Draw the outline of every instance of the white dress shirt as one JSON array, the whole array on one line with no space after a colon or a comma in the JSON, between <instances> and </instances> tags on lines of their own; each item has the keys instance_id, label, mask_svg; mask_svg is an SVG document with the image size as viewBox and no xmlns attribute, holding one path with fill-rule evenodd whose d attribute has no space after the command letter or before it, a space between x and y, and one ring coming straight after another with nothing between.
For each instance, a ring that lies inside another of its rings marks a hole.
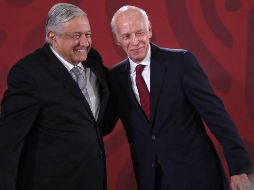
<instances>
[{"instance_id":1,"label":"white dress shirt","mask_svg":"<svg viewBox=\"0 0 254 190\"><path fill-rule=\"evenodd\" d=\"M98 82L96 82L96 75L92 72L90 68L84 68L83 64L80 61L76 66L82 67L81 68L83 72L85 70L86 85L87 93L88 91L90 101L92 105L91 106L91 110L96 120L98 118L99 110L100 105L99 86ZM70 74L71 69L75 66L67 61L62 57L50 46L51 49L54 54L66 68L69 72Z\"/></svg>"},{"instance_id":2,"label":"white dress shirt","mask_svg":"<svg viewBox=\"0 0 254 190\"><path fill-rule=\"evenodd\" d=\"M149 92L150 92L150 65L151 51L150 46L149 46L147 54L145 58L139 64L144 65L146 65L142 73L142 77L143 77L146 84ZM132 88L135 95L139 103L140 103L140 100L135 78L136 78L136 73L135 69L138 64L137 63L133 62L129 57L130 67L130 76L132 84Z\"/></svg>"}]
</instances>

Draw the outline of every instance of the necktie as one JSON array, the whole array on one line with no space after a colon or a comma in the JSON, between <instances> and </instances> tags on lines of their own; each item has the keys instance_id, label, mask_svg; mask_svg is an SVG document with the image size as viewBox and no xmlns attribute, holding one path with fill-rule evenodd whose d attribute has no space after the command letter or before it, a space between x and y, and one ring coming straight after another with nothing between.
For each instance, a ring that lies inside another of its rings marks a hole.
<instances>
[{"instance_id":1,"label":"necktie","mask_svg":"<svg viewBox=\"0 0 254 190\"><path fill-rule=\"evenodd\" d=\"M148 89L144 80L144 79L141 74L142 74L143 68L144 70L145 65L137 65L136 68L136 84L138 91L140 99L140 102L141 106L145 113L149 121L150 117L150 97Z\"/></svg>"},{"instance_id":2,"label":"necktie","mask_svg":"<svg viewBox=\"0 0 254 190\"><path fill-rule=\"evenodd\" d=\"M82 74L83 72L82 68L80 66L76 66L71 69L71 73L74 79L78 84L79 87L87 101L91 109L92 107L91 101L89 95L89 94L86 87L87 86L86 81L85 75Z\"/></svg>"}]
</instances>

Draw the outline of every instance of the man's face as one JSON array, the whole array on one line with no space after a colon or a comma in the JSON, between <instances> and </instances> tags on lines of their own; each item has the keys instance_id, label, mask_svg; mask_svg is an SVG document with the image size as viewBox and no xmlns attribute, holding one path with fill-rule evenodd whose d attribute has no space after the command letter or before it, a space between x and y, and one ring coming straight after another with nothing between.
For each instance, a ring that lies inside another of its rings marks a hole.
<instances>
[{"instance_id":1,"label":"man's face","mask_svg":"<svg viewBox=\"0 0 254 190\"><path fill-rule=\"evenodd\" d=\"M51 41L52 46L55 51L68 62L74 64L74 65L78 63L86 60L87 58L88 51L90 50L92 42L91 35L91 30L88 18L85 16L78 16L80 17L75 17L69 21L65 23L62 23L60 27L60 34L57 34L53 32L49 32L48 36Z\"/></svg>"},{"instance_id":2,"label":"man's face","mask_svg":"<svg viewBox=\"0 0 254 190\"><path fill-rule=\"evenodd\" d=\"M129 58L133 61L137 63L141 62L145 57L147 53L149 45L150 39L152 35L151 29L151 25L147 28L146 24L145 26L145 21L142 15L136 12L134 12L130 11L118 16L116 19L115 26L116 31L115 32L115 36L117 44L121 46Z\"/></svg>"}]
</instances>

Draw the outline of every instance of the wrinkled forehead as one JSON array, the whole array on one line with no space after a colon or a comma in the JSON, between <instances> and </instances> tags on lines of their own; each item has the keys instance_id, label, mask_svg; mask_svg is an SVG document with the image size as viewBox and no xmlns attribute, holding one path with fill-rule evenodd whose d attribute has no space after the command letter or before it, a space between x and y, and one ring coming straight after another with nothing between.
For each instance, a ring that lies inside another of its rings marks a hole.
<instances>
[{"instance_id":1,"label":"wrinkled forehead","mask_svg":"<svg viewBox=\"0 0 254 190\"><path fill-rule=\"evenodd\" d=\"M67 33L74 32L84 33L90 31L91 31L91 29L89 21L87 16L76 16L78 17L73 17L72 19L67 22L63 23L61 23L61 28L60 26L61 32L69 32Z\"/></svg>"},{"instance_id":2,"label":"wrinkled forehead","mask_svg":"<svg viewBox=\"0 0 254 190\"><path fill-rule=\"evenodd\" d=\"M135 10L128 10L120 12L116 15L116 22L133 21L137 20L137 19L145 21L145 18L144 17L139 11Z\"/></svg>"},{"instance_id":3,"label":"wrinkled forehead","mask_svg":"<svg viewBox=\"0 0 254 190\"><path fill-rule=\"evenodd\" d=\"M119 14L115 21L115 26L117 31L119 32L123 30L127 30L134 29L132 30L143 29L147 29L148 27L144 17L142 14L136 11L126 11L120 14Z\"/></svg>"}]
</instances>

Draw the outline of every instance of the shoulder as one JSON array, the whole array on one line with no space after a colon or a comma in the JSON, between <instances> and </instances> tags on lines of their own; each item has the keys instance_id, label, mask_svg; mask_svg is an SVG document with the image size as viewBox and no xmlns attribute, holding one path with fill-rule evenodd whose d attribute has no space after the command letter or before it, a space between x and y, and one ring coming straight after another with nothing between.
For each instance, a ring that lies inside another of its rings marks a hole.
<instances>
[{"instance_id":1,"label":"shoulder","mask_svg":"<svg viewBox=\"0 0 254 190\"><path fill-rule=\"evenodd\" d=\"M109 70L108 74L110 79L115 81L115 82L124 76L128 76L126 74L130 73L129 72L129 63L128 59L125 59L112 66Z\"/></svg>"},{"instance_id":2,"label":"shoulder","mask_svg":"<svg viewBox=\"0 0 254 190\"><path fill-rule=\"evenodd\" d=\"M177 57L181 56L180 57L184 55L185 53L189 52L189 51L185 49L173 48L160 47L152 43L151 44L151 55L153 56L166 58L164 57Z\"/></svg>"},{"instance_id":3,"label":"shoulder","mask_svg":"<svg viewBox=\"0 0 254 190\"><path fill-rule=\"evenodd\" d=\"M95 60L93 61L97 62L102 62L102 59L100 54L96 49L92 47L89 52L87 57L87 61Z\"/></svg>"},{"instance_id":4,"label":"shoulder","mask_svg":"<svg viewBox=\"0 0 254 190\"><path fill-rule=\"evenodd\" d=\"M53 54L50 49L48 45L46 44L42 47L37 49L33 52L29 54L28 54L16 62L13 66L14 68L17 67L21 67L25 68L28 67L32 67L39 64L39 63L47 61L47 59L50 59L50 53Z\"/></svg>"},{"instance_id":5,"label":"shoulder","mask_svg":"<svg viewBox=\"0 0 254 190\"><path fill-rule=\"evenodd\" d=\"M92 47L89 52L88 55L88 56L97 57L101 57L99 52L94 48Z\"/></svg>"},{"instance_id":6,"label":"shoulder","mask_svg":"<svg viewBox=\"0 0 254 190\"><path fill-rule=\"evenodd\" d=\"M152 59L154 59L157 61L161 61L166 63L170 63L171 66L174 63L178 65L185 66L187 63L187 67L189 65L197 64L197 60L195 56L191 51L184 49L175 48L171 48L159 47L153 44L151 44L151 53Z\"/></svg>"},{"instance_id":7,"label":"shoulder","mask_svg":"<svg viewBox=\"0 0 254 190\"><path fill-rule=\"evenodd\" d=\"M41 71L42 65L46 62L50 62L50 59L52 59L50 55L50 51L52 55L53 54L47 45L46 43L43 47L37 49L33 52L29 54L28 54L16 62L10 69L8 73L8 79L22 78L26 78L32 81L33 80L32 77L38 77L38 71Z\"/></svg>"},{"instance_id":8,"label":"shoulder","mask_svg":"<svg viewBox=\"0 0 254 190\"><path fill-rule=\"evenodd\" d=\"M119 62L114 65L109 69L110 73L115 73L129 71L129 62L128 58L125 59Z\"/></svg>"},{"instance_id":9,"label":"shoulder","mask_svg":"<svg viewBox=\"0 0 254 190\"><path fill-rule=\"evenodd\" d=\"M31 53L18 60L11 68L10 70L10 74L11 72L15 72L17 70L26 70L30 68L32 68L36 65L43 60L43 56L41 50L41 48L38 49Z\"/></svg>"}]
</instances>

